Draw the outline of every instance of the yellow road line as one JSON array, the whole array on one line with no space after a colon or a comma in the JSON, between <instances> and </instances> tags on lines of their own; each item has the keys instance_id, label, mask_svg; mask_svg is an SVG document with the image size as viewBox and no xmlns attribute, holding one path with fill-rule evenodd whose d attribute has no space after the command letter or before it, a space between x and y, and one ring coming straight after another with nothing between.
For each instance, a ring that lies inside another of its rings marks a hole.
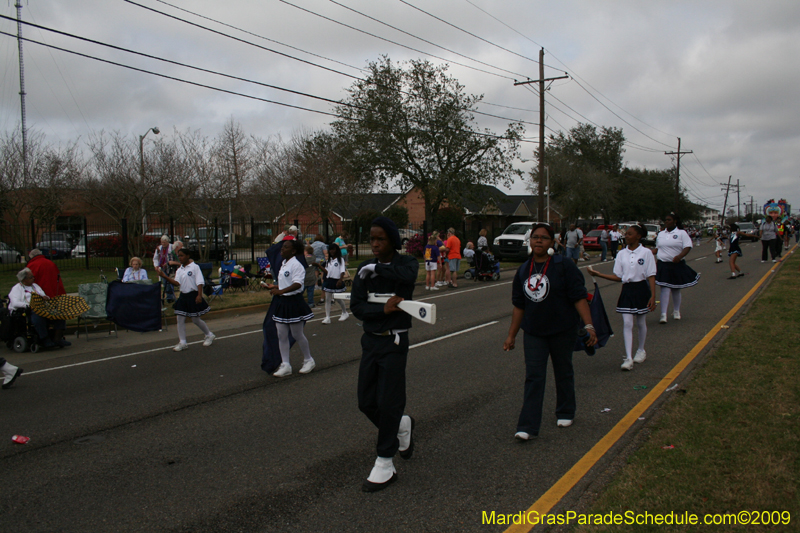
<instances>
[{"instance_id":1,"label":"yellow road line","mask_svg":"<svg viewBox=\"0 0 800 533\"><path fill-rule=\"evenodd\" d=\"M776 269L783 265L782 261L770 269L747 293L694 347L639 403L635 406L557 482L528 509L524 514L542 515L548 513L586 474L596 463L626 432L642 415L721 330L723 325L727 323ZM519 533L528 532L533 528L533 524L518 524L508 528L505 533ZM798 245L792 246L792 252Z\"/></svg>"}]
</instances>

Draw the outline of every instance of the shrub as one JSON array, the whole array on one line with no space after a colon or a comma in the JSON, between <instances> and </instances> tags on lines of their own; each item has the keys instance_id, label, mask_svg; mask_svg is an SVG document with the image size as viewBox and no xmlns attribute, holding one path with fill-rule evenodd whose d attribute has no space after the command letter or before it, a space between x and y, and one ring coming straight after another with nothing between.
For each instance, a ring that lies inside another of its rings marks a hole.
<instances>
[{"instance_id":1,"label":"shrub","mask_svg":"<svg viewBox=\"0 0 800 533\"><path fill-rule=\"evenodd\" d=\"M410 238L407 242L406 247L406 253L414 256L419 258L423 257L424 252L427 242L427 236L423 236L422 234L416 234Z\"/></svg>"}]
</instances>

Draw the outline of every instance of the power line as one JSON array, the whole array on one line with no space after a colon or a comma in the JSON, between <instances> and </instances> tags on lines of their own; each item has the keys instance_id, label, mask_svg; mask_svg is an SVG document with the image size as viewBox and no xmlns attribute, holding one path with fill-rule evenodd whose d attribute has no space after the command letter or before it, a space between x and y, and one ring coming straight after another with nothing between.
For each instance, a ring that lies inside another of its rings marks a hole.
<instances>
[{"instance_id":1,"label":"power line","mask_svg":"<svg viewBox=\"0 0 800 533\"><path fill-rule=\"evenodd\" d=\"M123 1L167 17L211 32L234 40L249 45L268 51L332 72L343 75L349 78L363 81L367 81L362 78L322 66L315 63L292 56L251 42L207 27L163 12L137 3L131 0L123 0ZM467 111L492 118L532 125L538 125L532 122L500 116L474 110ZM292 5L284 0L279 1ZM409 94L402 91L399 91L403 94ZM306 10L298 7L297 9Z\"/></svg>"},{"instance_id":2,"label":"power line","mask_svg":"<svg viewBox=\"0 0 800 533\"><path fill-rule=\"evenodd\" d=\"M397 27L389 24L355 9L344 5L334 0L328 0L332 3L368 19L393 29L416 39L464 58L478 63L516 76L525 77L525 75L504 69L496 66L465 55L408 32ZM480 71L508 79L514 79L505 76L501 76L493 73L480 70Z\"/></svg>"}]
</instances>

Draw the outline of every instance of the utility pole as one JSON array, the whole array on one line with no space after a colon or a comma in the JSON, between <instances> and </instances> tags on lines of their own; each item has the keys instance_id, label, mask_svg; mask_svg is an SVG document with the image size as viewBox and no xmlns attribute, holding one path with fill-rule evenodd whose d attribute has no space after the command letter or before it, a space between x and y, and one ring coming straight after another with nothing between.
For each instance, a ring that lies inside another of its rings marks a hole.
<instances>
[{"instance_id":1,"label":"utility pole","mask_svg":"<svg viewBox=\"0 0 800 533\"><path fill-rule=\"evenodd\" d=\"M21 126L22 144L23 166L23 187L27 187L29 174L28 167L27 140L26 113L24 73L23 50L21 14L22 7L21 0L17 0L15 6L17 13L18 46L19 56L20 91L21 107Z\"/></svg>"},{"instance_id":2,"label":"utility pole","mask_svg":"<svg viewBox=\"0 0 800 533\"><path fill-rule=\"evenodd\" d=\"M684 151L682 152L680 148L681 144L681 138L678 138L678 147L677 152L665 152L665 155L677 155L677 166L675 190L674 210L677 214L679 202L679 194L680 166L680 159L682 154L689 154L694 152L692 151Z\"/></svg>"},{"instance_id":3,"label":"utility pole","mask_svg":"<svg viewBox=\"0 0 800 533\"><path fill-rule=\"evenodd\" d=\"M544 130L545 126L545 82L561 79L565 79L569 77L568 75L551 78L544 78L544 49L541 47L539 55L539 80L529 80L522 82L514 82L514 86L522 85L526 84L539 83L540 116L539 131L538 170L538 186L539 196L537 221L543 221L545 218L545 201L544 197L545 183L545 148L544 144L545 136Z\"/></svg>"},{"instance_id":4,"label":"utility pole","mask_svg":"<svg viewBox=\"0 0 800 533\"><path fill-rule=\"evenodd\" d=\"M740 208L741 204L740 199L740 183L739 185L740 180L738 178L737 180L737 186L736 184L737 192L737 216L741 221L741 213Z\"/></svg>"},{"instance_id":5,"label":"utility pole","mask_svg":"<svg viewBox=\"0 0 800 533\"><path fill-rule=\"evenodd\" d=\"M730 183L732 176L729 176L729 180L728 180L727 184L720 184L722 185L726 185L725 192L725 198L724 202L722 215L721 220L721 226L724 226L725 217L727 205L728 195L730 188Z\"/></svg>"}]
</instances>

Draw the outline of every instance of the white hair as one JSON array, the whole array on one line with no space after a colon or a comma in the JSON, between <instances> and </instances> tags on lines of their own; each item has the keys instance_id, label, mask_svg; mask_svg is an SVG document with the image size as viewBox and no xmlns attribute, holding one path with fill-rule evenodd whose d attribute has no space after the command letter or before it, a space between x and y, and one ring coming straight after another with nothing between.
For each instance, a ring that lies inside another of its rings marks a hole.
<instances>
[{"instance_id":1,"label":"white hair","mask_svg":"<svg viewBox=\"0 0 800 533\"><path fill-rule=\"evenodd\" d=\"M18 281L21 282L28 277L33 277L33 273L30 269L26 267L19 271L16 276L17 276Z\"/></svg>"},{"instance_id":2,"label":"white hair","mask_svg":"<svg viewBox=\"0 0 800 533\"><path fill-rule=\"evenodd\" d=\"M165 242L169 243L170 239L165 233L164 235L162 235L160 240L162 243Z\"/></svg>"},{"instance_id":3,"label":"white hair","mask_svg":"<svg viewBox=\"0 0 800 533\"><path fill-rule=\"evenodd\" d=\"M33 248L35 249L30 250L29 254L29 258L33 259L32 258L39 255L42 255L42 251L37 248Z\"/></svg>"}]
</instances>

